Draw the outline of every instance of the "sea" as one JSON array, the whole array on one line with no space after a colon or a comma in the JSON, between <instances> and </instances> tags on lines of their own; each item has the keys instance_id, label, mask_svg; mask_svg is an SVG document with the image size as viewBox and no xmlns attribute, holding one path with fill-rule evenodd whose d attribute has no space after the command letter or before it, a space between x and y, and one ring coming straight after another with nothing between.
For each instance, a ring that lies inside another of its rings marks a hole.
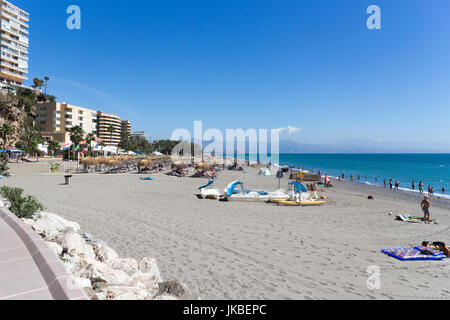
<instances>
[{"instance_id":1,"label":"sea","mask_svg":"<svg viewBox=\"0 0 450 320\"><path fill-rule=\"evenodd\" d=\"M401 190L409 192L418 192L418 185L421 180L424 184L425 192L427 191L428 186L433 186L435 195L443 198L450 199L450 154L279 154L279 166L289 165L293 165L297 167L303 167L308 170L317 172L320 168L322 175L327 174L332 177L336 177L341 176L344 172L347 181L353 173L356 182L372 185L383 186L383 181L386 177L388 184L390 179L399 181ZM415 180L416 190L412 191L412 181ZM442 192L443 186L447 192ZM356 180L359 174L360 180Z\"/></svg>"}]
</instances>

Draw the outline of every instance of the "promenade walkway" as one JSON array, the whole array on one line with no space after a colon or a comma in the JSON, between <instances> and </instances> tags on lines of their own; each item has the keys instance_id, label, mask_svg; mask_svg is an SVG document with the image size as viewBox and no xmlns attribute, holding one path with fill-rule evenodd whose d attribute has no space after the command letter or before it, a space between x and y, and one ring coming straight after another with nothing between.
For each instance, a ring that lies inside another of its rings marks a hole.
<instances>
[{"instance_id":1,"label":"promenade walkway","mask_svg":"<svg viewBox=\"0 0 450 320\"><path fill-rule=\"evenodd\" d=\"M39 235L26 225L6 208L2 207L0 210L0 300L84 300L88 298L82 290L70 288L71 281L71 277L60 260Z\"/></svg>"}]
</instances>

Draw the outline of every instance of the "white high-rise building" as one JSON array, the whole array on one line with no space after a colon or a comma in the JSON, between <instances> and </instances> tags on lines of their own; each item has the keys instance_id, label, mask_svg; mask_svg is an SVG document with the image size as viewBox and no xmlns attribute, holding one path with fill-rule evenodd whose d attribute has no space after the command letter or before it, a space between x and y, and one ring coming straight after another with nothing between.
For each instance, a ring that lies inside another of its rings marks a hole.
<instances>
[{"instance_id":1,"label":"white high-rise building","mask_svg":"<svg viewBox=\"0 0 450 320\"><path fill-rule=\"evenodd\" d=\"M21 9L6 1L0 0L0 15L1 25L0 29L1 33L0 58L0 82L8 84L21 86L24 80L27 80L28 68L28 45L29 47L28 30L29 14Z\"/></svg>"}]
</instances>

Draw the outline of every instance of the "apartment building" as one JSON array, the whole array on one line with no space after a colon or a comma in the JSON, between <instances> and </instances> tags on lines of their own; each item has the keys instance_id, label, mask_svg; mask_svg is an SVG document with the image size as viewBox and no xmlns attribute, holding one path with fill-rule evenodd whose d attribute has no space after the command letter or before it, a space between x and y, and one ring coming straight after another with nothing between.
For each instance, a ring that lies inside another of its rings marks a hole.
<instances>
[{"instance_id":1,"label":"apartment building","mask_svg":"<svg viewBox=\"0 0 450 320\"><path fill-rule=\"evenodd\" d=\"M129 137L130 135L131 137L131 122L128 120L122 120L121 123L121 128L122 126L121 131L123 132L127 132Z\"/></svg>"},{"instance_id":2,"label":"apartment building","mask_svg":"<svg viewBox=\"0 0 450 320\"><path fill-rule=\"evenodd\" d=\"M106 146L112 146L116 147L120 144L121 138L122 123L120 117L120 116L110 113L103 112L98 110L97 115L97 135Z\"/></svg>"},{"instance_id":3,"label":"apartment building","mask_svg":"<svg viewBox=\"0 0 450 320\"><path fill-rule=\"evenodd\" d=\"M0 0L0 19L1 23L0 30L0 83L15 86L22 86L23 81L27 80L28 69L29 25L29 14L23 10L4 0Z\"/></svg>"},{"instance_id":4,"label":"apartment building","mask_svg":"<svg viewBox=\"0 0 450 320\"><path fill-rule=\"evenodd\" d=\"M143 140L147 140L147 136L145 132L143 131L136 131L138 132L134 132L130 135L133 137L138 138Z\"/></svg>"},{"instance_id":5,"label":"apartment building","mask_svg":"<svg viewBox=\"0 0 450 320\"><path fill-rule=\"evenodd\" d=\"M69 134L66 129L76 126L81 126L86 134L92 133L98 137L97 126L98 119L97 116L98 112L90 109L71 105L64 103L50 102L48 103L42 103L38 104L36 112L36 125L43 138L48 141L57 141L63 145L69 143L71 143Z\"/></svg>"}]
</instances>

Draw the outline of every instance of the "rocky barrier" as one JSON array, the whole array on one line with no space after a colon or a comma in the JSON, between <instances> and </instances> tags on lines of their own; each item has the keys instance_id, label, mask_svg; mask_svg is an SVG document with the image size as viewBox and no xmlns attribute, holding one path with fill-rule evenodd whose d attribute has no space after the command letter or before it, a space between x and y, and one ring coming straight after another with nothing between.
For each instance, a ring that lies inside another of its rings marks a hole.
<instances>
[{"instance_id":1,"label":"rocky barrier","mask_svg":"<svg viewBox=\"0 0 450 320\"><path fill-rule=\"evenodd\" d=\"M22 219L24 223L28 225L43 238L47 244L61 260L67 269L73 276L68 285L73 288L83 289L92 300L189 300L193 299L184 285L176 281L163 281L154 258L144 258L140 261L130 258L120 258L117 253L102 241L94 239L90 234L80 233L80 225L74 222L68 221L57 215L43 211L36 220Z\"/></svg>"}]
</instances>

